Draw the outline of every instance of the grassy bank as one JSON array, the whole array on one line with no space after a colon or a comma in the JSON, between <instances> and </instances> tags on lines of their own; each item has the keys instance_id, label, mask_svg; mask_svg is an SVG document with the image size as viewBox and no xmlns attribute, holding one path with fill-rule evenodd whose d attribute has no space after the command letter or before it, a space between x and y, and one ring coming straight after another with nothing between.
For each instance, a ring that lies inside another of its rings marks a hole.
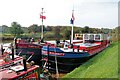
<instances>
[{"instance_id":1,"label":"grassy bank","mask_svg":"<svg viewBox=\"0 0 120 80\"><path fill-rule=\"evenodd\" d=\"M118 44L119 43L115 42L111 44L110 47L109 47L103 51L101 52L97 55L84 64L74 70L70 73L69 73L65 76L62 78L117 78L118 76Z\"/></svg>"}]
</instances>

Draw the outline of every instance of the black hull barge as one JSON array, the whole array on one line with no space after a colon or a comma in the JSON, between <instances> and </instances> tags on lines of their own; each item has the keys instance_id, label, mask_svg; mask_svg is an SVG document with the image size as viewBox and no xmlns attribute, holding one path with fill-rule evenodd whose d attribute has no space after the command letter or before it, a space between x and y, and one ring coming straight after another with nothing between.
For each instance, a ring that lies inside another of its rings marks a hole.
<instances>
[{"instance_id":1,"label":"black hull barge","mask_svg":"<svg viewBox=\"0 0 120 80\"><path fill-rule=\"evenodd\" d=\"M85 62L98 53L106 48L109 44L109 40L107 39L108 35L104 34L82 34L82 37L83 41L79 43L75 42L77 43L72 44L72 47L70 43L66 41L67 42L60 42L59 45L64 45L62 49L62 47L59 47L52 43L48 42L47 42L45 46L42 47L42 54L43 58L47 58L48 59L47 63L48 62L46 67L48 68L50 72L55 72L56 70L56 63L57 65L58 71L64 73L64 72L66 73L71 71Z\"/></svg>"}]
</instances>

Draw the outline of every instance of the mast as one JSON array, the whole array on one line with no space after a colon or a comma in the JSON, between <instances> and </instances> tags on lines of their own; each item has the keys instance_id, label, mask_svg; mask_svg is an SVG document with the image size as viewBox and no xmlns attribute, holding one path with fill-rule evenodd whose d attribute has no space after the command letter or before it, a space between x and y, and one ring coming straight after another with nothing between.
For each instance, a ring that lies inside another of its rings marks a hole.
<instances>
[{"instance_id":1,"label":"mast","mask_svg":"<svg viewBox=\"0 0 120 80\"><path fill-rule=\"evenodd\" d=\"M73 33L74 21L75 17L74 19L74 10L73 8L72 13L71 24L72 24L71 37L71 44L73 44Z\"/></svg>"},{"instance_id":2,"label":"mast","mask_svg":"<svg viewBox=\"0 0 120 80\"><path fill-rule=\"evenodd\" d=\"M41 39L43 39L43 18L42 19L42 30ZM43 9L45 8L42 8L42 12L41 13L43 17L43 15Z\"/></svg>"},{"instance_id":3,"label":"mast","mask_svg":"<svg viewBox=\"0 0 120 80\"><path fill-rule=\"evenodd\" d=\"M42 25L41 34L41 39L45 38L44 37L43 32L43 26L44 28L43 23L43 19L46 19L46 16L43 15L44 12L43 11L44 8L42 8L42 13L41 11L40 17L42 21Z\"/></svg>"}]
</instances>

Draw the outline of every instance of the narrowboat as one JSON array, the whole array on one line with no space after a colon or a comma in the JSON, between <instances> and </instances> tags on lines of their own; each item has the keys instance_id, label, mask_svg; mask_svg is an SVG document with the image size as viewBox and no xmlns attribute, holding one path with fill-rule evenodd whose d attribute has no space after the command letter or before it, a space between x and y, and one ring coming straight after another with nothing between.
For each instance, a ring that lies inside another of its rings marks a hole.
<instances>
[{"instance_id":1,"label":"narrowboat","mask_svg":"<svg viewBox=\"0 0 120 80\"><path fill-rule=\"evenodd\" d=\"M65 40L56 42L54 41L46 41L46 43L42 48L42 54L43 58L48 58L48 65L46 67L50 70L48 71L55 72L56 70L56 68L58 68L58 71L61 72L69 72L71 71L82 64L83 63L85 62L96 54L103 50L104 49L109 45L109 36L107 34L103 34L102 33L98 34L75 34L75 39L77 40L73 40L71 45L70 41L66 40L65 42ZM57 64L57 67L56 66Z\"/></svg>"},{"instance_id":2,"label":"narrowboat","mask_svg":"<svg viewBox=\"0 0 120 80\"><path fill-rule=\"evenodd\" d=\"M0 56L0 64L1 62L0 67L0 71L1 77L0 75L0 80L27 80L29 79L40 80L40 69L38 65L33 65L33 62L29 63L27 63L25 58L23 57L21 57L17 55L15 55L13 49L12 50L12 54L11 54L7 52L2 52L3 51L1 47L1 53L2 53Z\"/></svg>"},{"instance_id":3,"label":"narrowboat","mask_svg":"<svg viewBox=\"0 0 120 80\"><path fill-rule=\"evenodd\" d=\"M14 47L16 51L15 50L16 54L16 55L23 56L25 56L28 62L34 61L36 65L42 66L42 60L41 62L42 57L41 52L42 46L40 44L36 44L32 42L29 42L25 39L18 39L20 38L14 40Z\"/></svg>"}]
</instances>

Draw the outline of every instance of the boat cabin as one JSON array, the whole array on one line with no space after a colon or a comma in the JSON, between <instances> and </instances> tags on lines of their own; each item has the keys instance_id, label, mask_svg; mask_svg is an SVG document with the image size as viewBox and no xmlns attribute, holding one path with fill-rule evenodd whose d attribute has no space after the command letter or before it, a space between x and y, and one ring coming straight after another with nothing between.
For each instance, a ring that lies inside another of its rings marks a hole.
<instances>
[{"instance_id":1,"label":"boat cabin","mask_svg":"<svg viewBox=\"0 0 120 80\"><path fill-rule=\"evenodd\" d=\"M28 80L34 78L35 80L39 80L40 79L39 72L39 66L35 65L31 66L31 64L29 67L27 63L26 65L26 63L23 59L24 66L22 63L11 65L11 62L7 62L3 63L7 65L5 67L3 67L4 65L1 66L0 70L0 74L3 74L0 76L0 80L5 80L3 79L8 80ZM16 60L16 62L18 61L20 60ZM7 66L8 64L10 66Z\"/></svg>"},{"instance_id":2,"label":"boat cabin","mask_svg":"<svg viewBox=\"0 0 120 80\"><path fill-rule=\"evenodd\" d=\"M79 40L79 39L83 41L81 43L73 44L73 49L78 49L79 50L87 51L88 52L88 51L93 51L94 50L94 51L96 50L97 51L100 51L96 49L99 49L102 46L106 45L106 44L109 44L109 37L108 34L102 34L102 33L99 33L99 34L93 34L94 33L90 34L90 33L85 33L85 34L75 34L75 39ZM90 54L91 52L89 52ZM93 53L93 52L92 53Z\"/></svg>"},{"instance_id":3,"label":"boat cabin","mask_svg":"<svg viewBox=\"0 0 120 80\"><path fill-rule=\"evenodd\" d=\"M32 78L36 78L34 79L39 80L40 79L39 72L39 66L35 65L33 65L34 63L33 62L29 63L26 62L26 58L25 60L24 58L17 55L14 55L13 51L12 54L6 53L8 52L2 52L4 53L0 55L0 64L1 62L0 67L0 74L3 74L0 76L0 80L5 80L3 79L8 80L28 80Z\"/></svg>"},{"instance_id":4,"label":"boat cabin","mask_svg":"<svg viewBox=\"0 0 120 80\"><path fill-rule=\"evenodd\" d=\"M107 40L108 35L106 34L98 33L100 34L92 34L87 33L83 34L75 34L75 39L80 40L78 39L83 40L83 43L91 42L89 43L93 42L91 43L96 42L100 42L104 40Z\"/></svg>"}]
</instances>

